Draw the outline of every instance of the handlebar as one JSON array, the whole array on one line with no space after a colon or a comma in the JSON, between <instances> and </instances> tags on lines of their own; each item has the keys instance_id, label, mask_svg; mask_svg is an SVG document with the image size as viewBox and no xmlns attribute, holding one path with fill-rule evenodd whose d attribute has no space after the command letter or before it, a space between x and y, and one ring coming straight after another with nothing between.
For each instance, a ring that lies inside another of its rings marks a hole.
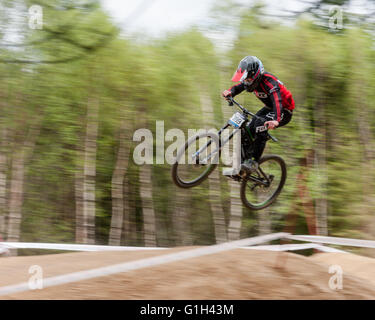
<instances>
[{"instance_id":1,"label":"handlebar","mask_svg":"<svg viewBox=\"0 0 375 320\"><path fill-rule=\"evenodd\" d=\"M228 102L229 106L233 106L233 104L234 104L240 108L244 114L249 115L250 115L254 118L259 119L260 117L247 110L247 109L234 100L233 97L228 97ZM278 140L270 134L268 130L267 129L267 133L271 139L275 142L278 142Z\"/></svg>"},{"instance_id":2,"label":"handlebar","mask_svg":"<svg viewBox=\"0 0 375 320\"><path fill-rule=\"evenodd\" d=\"M255 118L259 118L258 116L249 111L233 99L233 97L229 97L228 99L229 101L229 105L232 106L234 105L232 104L235 104L245 113L243 114L250 115Z\"/></svg>"}]
</instances>

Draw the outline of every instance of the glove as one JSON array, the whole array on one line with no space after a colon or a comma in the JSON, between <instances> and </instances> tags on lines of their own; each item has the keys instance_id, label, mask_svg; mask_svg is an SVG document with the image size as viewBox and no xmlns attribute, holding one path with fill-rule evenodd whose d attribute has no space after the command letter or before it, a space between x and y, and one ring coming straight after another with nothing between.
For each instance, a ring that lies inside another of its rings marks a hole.
<instances>
[{"instance_id":1,"label":"glove","mask_svg":"<svg viewBox=\"0 0 375 320\"><path fill-rule=\"evenodd\" d=\"M263 124L269 129L275 129L279 124L279 122L275 120L271 121L268 121Z\"/></svg>"},{"instance_id":2,"label":"glove","mask_svg":"<svg viewBox=\"0 0 375 320\"><path fill-rule=\"evenodd\" d=\"M231 91L227 90L225 90L222 92L222 96L226 99L228 100L232 95Z\"/></svg>"}]
</instances>

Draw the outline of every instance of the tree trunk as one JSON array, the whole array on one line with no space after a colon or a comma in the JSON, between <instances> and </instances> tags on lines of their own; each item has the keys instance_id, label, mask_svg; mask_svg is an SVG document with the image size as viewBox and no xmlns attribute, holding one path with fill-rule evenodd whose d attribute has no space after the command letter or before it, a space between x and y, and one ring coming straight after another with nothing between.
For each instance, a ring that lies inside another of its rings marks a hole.
<instances>
[{"instance_id":1,"label":"tree trunk","mask_svg":"<svg viewBox=\"0 0 375 320\"><path fill-rule=\"evenodd\" d=\"M7 241L11 241L14 242L19 241L20 235L20 227L22 216L23 189L24 183L24 163L25 151L21 150L20 152L13 154L12 165L12 169L10 189L9 213L8 220L8 230Z\"/></svg>"},{"instance_id":2,"label":"tree trunk","mask_svg":"<svg viewBox=\"0 0 375 320\"><path fill-rule=\"evenodd\" d=\"M76 224L75 231L76 235L75 240L76 243L88 243L87 236L87 227L85 224L86 218L84 217L83 202L83 170L81 166L77 166L75 174L75 201L76 205L75 209L76 213ZM78 159L82 159L83 151L78 151Z\"/></svg>"},{"instance_id":3,"label":"tree trunk","mask_svg":"<svg viewBox=\"0 0 375 320\"><path fill-rule=\"evenodd\" d=\"M304 214L309 234L312 235L317 235L317 220L315 216L313 202L307 187L307 180L308 174L313 164L315 155L315 151L313 149L309 150L307 149L304 157L300 158L299 171L296 176L295 191L293 197L294 201L293 201L290 209L286 217L285 222L284 232L293 234L295 232L297 225L297 218L301 209ZM289 242L284 240L281 243Z\"/></svg>"},{"instance_id":4,"label":"tree trunk","mask_svg":"<svg viewBox=\"0 0 375 320\"><path fill-rule=\"evenodd\" d=\"M152 189L152 183L151 166L147 164L143 164L140 168L140 193L142 204L143 217L144 229L144 243L146 247L151 247L156 246L156 222L154 208L153 204Z\"/></svg>"},{"instance_id":5,"label":"tree trunk","mask_svg":"<svg viewBox=\"0 0 375 320\"><path fill-rule=\"evenodd\" d=\"M6 194L7 174L7 156L6 147L8 139L7 135L7 131L5 127L2 127L0 146L0 236L3 237L5 236L5 226L6 204Z\"/></svg>"},{"instance_id":6,"label":"tree trunk","mask_svg":"<svg viewBox=\"0 0 375 320\"><path fill-rule=\"evenodd\" d=\"M130 245L139 245L138 241L137 222L136 214L137 208L137 199L138 193L133 182L131 184L131 180L135 180L135 178L127 174L125 177L124 187L124 191L125 195L124 196L125 201L124 203L125 211L124 220L123 224L124 234L126 238L124 236L124 243L128 243ZM128 211L126 209L128 205Z\"/></svg>"},{"instance_id":7,"label":"tree trunk","mask_svg":"<svg viewBox=\"0 0 375 320\"><path fill-rule=\"evenodd\" d=\"M310 169L316 162L316 150L312 150L306 153L305 159L301 163L301 173L299 183L297 187L298 197L300 199L305 217L306 222L308 229L309 235L317 235L319 231L319 219L316 215L316 208L314 211L314 203L309 191L307 184L308 174ZM325 230L327 230L327 226L325 226ZM322 228L319 232L323 232Z\"/></svg>"},{"instance_id":8,"label":"tree trunk","mask_svg":"<svg viewBox=\"0 0 375 320\"><path fill-rule=\"evenodd\" d=\"M123 218L125 213L124 208L124 179L129 158L129 147L127 142L126 127L126 122L124 119L120 128L120 140L116 163L112 178L112 214L109 238L109 245L121 245L121 236L123 225Z\"/></svg>"},{"instance_id":9,"label":"tree trunk","mask_svg":"<svg viewBox=\"0 0 375 320\"><path fill-rule=\"evenodd\" d=\"M271 228L270 211L270 207L265 208L265 209L258 211L258 225L259 235L263 235L270 234L271 232Z\"/></svg>"},{"instance_id":10,"label":"tree trunk","mask_svg":"<svg viewBox=\"0 0 375 320\"><path fill-rule=\"evenodd\" d=\"M230 196L230 215L228 227L228 240L232 241L240 239L242 224L242 202L240 198L240 183L229 178L228 184L229 182ZM231 117L232 113L226 102L223 99L222 106L222 112L226 121L228 119ZM230 155L223 154L223 158Z\"/></svg>"},{"instance_id":11,"label":"tree trunk","mask_svg":"<svg viewBox=\"0 0 375 320\"><path fill-rule=\"evenodd\" d=\"M240 198L240 183L233 180L229 180L230 194L230 218L228 228L228 240L230 241L239 240L241 235L242 221L242 202Z\"/></svg>"},{"instance_id":12,"label":"tree trunk","mask_svg":"<svg viewBox=\"0 0 375 320\"><path fill-rule=\"evenodd\" d=\"M122 235L122 242L126 245L136 245L137 238L136 229L136 220L135 216L136 214L135 203L135 199L133 199L134 190L131 186L129 182L129 176L127 173L124 177L123 191L124 191L123 197L124 201L123 206L124 204L123 227L122 225L123 230Z\"/></svg>"},{"instance_id":13,"label":"tree trunk","mask_svg":"<svg viewBox=\"0 0 375 320\"><path fill-rule=\"evenodd\" d=\"M186 189L182 189L174 185L175 194L173 206L174 210L172 217L173 228L174 232L174 241L175 245L189 246L193 244L193 241L191 231L189 206L190 200L190 190ZM182 165L180 169L183 173L186 169L184 165Z\"/></svg>"},{"instance_id":14,"label":"tree trunk","mask_svg":"<svg viewBox=\"0 0 375 320\"><path fill-rule=\"evenodd\" d=\"M375 208L374 191L375 185L374 181L375 177L374 173L375 169L374 165L375 153L374 155L375 146L372 136L369 122L366 114L367 112L366 106L362 102L361 107L357 108L357 119L360 142L363 147L363 161L361 161L361 166L360 170L362 179L362 208L361 213L364 214L364 219L366 220L364 228L365 233L372 238L375 236L375 219L373 216L373 212Z\"/></svg>"},{"instance_id":15,"label":"tree trunk","mask_svg":"<svg viewBox=\"0 0 375 320\"><path fill-rule=\"evenodd\" d=\"M328 181L326 161L327 154L326 129L326 117L325 110L324 93L318 96L315 106L314 115L314 120L315 124L314 129L314 151L315 149L314 165L319 176L320 186L319 184L320 196L315 201L315 206L314 206L316 221L317 234L322 235L328 235L327 216L328 216L327 189ZM318 83L324 83L324 78L318 73L317 80Z\"/></svg>"},{"instance_id":16,"label":"tree trunk","mask_svg":"<svg viewBox=\"0 0 375 320\"><path fill-rule=\"evenodd\" d=\"M13 153L12 162L12 169L10 187L9 213L8 220L7 241L17 242L20 238L20 231L22 216L22 212L25 171L25 164L32 155L36 140L39 134L40 126L32 126L28 136L19 151Z\"/></svg>"},{"instance_id":17,"label":"tree trunk","mask_svg":"<svg viewBox=\"0 0 375 320\"><path fill-rule=\"evenodd\" d=\"M98 124L99 98L89 98L87 109L87 126L85 142L84 157L83 180L83 212L85 233L87 231L87 236L86 243L91 244L95 244L95 188L96 166L97 140Z\"/></svg>"},{"instance_id":18,"label":"tree trunk","mask_svg":"<svg viewBox=\"0 0 375 320\"><path fill-rule=\"evenodd\" d=\"M316 149L315 165L318 169L321 175L323 174L320 185L321 189L321 196L315 200L315 206L313 202L310 206L313 206L315 210L315 216L317 220L316 223L317 233L318 235L327 236L328 234L328 203L326 191L328 182L326 162L326 144L325 137L320 138L325 140L318 143L318 148ZM325 129L321 130L325 132Z\"/></svg>"},{"instance_id":19,"label":"tree trunk","mask_svg":"<svg viewBox=\"0 0 375 320\"><path fill-rule=\"evenodd\" d=\"M375 157L375 139L372 133L368 112L370 108L366 98L368 94L365 89L369 87L369 85L364 77L358 74L353 81L353 89L354 103L357 104L356 111L357 128L360 144L362 147L362 160L359 164L360 166L362 189L362 195L361 214L365 221L363 229L367 236L373 238L375 235L375 219L373 213L375 206L374 192L375 184L375 165L374 161ZM355 50L356 58L358 54L358 59L362 59L361 50Z\"/></svg>"},{"instance_id":20,"label":"tree trunk","mask_svg":"<svg viewBox=\"0 0 375 320\"><path fill-rule=\"evenodd\" d=\"M216 243L222 243L227 241L226 224L225 219L225 215L222 207L221 200L221 188L220 181L219 170L215 170L208 176L209 188L209 197L211 209L213 216L215 231L215 235ZM205 124L206 129L214 128L214 112L212 102L209 96L205 93L201 92L200 96L200 100L203 117L205 120Z\"/></svg>"}]
</instances>

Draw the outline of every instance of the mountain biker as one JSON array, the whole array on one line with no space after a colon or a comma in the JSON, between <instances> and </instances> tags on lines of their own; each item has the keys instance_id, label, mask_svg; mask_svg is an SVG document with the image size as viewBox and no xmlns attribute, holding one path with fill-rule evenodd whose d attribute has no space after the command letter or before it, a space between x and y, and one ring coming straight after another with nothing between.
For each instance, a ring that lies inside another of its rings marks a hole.
<instances>
[{"instance_id":1,"label":"mountain biker","mask_svg":"<svg viewBox=\"0 0 375 320\"><path fill-rule=\"evenodd\" d=\"M264 104L263 108L259 110L256 114L259 118L253 118L248 125L251 133L254 138L254 150L252 156L255 159L247 159L242 163L241 168L250 171L255 168L264 150L268 137L267 130L284 126L290 122L295 104L291 93L277 77L265 71L262 63L256 56L246 56L240 62L232 80L239 83L226 90L224 90L222 94L228 101L230 97L234 97L243 91L253 92Z\"/></svg>"}]
</instances>

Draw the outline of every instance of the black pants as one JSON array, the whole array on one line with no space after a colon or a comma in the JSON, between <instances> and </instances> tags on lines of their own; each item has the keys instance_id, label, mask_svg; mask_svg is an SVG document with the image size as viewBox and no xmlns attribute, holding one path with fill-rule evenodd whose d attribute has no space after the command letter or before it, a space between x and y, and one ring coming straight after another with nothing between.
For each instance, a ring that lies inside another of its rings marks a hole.
<instances>
[{"instance_id":1,"label":"black pants","mask_svg":"<svg viewBox=\"0 0 375 320\"><path fill-rule=\"evenodd\" d=\"M266 107L261 108L256 114L260 118L256 119L254 117L248 125L253 138L254 138L253 157L255 161L259 161L260 157L261 157L266 145L268 138L267 129L264 125L265 121L270 121L274 119L274 112L270 109ZM282 127L289 123L292 117L292 111L287 109L283 109L281 115L281 119L278 127Z\"/></svg>"}]
</instances>

